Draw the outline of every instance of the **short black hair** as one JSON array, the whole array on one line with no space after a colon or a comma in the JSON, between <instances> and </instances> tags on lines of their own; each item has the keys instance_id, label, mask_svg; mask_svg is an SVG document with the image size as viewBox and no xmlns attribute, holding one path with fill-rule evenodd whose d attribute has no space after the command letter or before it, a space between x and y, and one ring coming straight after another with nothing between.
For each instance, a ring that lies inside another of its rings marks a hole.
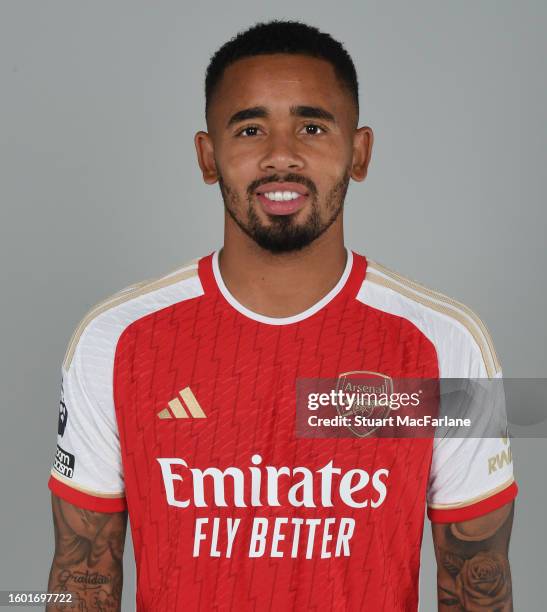
<instances>
[{"instance_id":1,"label":"short black hair","mask_svg":"<svg viewBox=\"0 0 547 612\"><path fill-rule=\"evenodd\" d=\"M215 91L227 67L238 60L252 56L281 53L306 55L328 61L333 67L338 80L345 86L351 95L359 116L359 99L357 74L352 59L342 44L329 35L312 26L293 20L273 20L267 23L261 22L239 33L227 42L212 56L206 72L205 85L205 110L206 118Z\"/></svg>"}]
</instances>

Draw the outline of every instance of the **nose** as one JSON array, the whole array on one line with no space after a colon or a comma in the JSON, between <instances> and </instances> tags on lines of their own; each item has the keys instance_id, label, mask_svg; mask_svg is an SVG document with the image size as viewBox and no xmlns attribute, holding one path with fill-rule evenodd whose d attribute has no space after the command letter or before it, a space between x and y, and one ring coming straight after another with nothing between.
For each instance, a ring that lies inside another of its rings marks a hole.
<instances>
[{"instance_id":1,"label":"nose","mask_svg":"<svg viewBox=\"0 0 547 612\"><path fill-rule=\"evenodd\" d=\"M298 144L295 138L283 133L270 134L266 146L266 150L260 161L260 169L266 172L270 171L299 170L304 167L304 161L297 149Z\"/></svg>"}]
</instances>

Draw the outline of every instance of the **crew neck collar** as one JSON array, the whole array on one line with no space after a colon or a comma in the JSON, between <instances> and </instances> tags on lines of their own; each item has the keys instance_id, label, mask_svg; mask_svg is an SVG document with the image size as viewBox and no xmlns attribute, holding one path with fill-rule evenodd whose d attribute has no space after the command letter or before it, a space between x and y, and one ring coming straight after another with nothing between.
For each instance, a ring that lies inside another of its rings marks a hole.
<instances>
[{"instance_id":1,"label":"crew neck collar","mask_svg":"<svg viewBox=\"0 0 547 612\"><path fill-rule=\"evenodd\" d=\"M229 306L245 317L259 323L277 326L290 325L308 319L350 291L355 294L359 288L354 285L359 284L357 276L363 279L366 262L365 258L346 248L346 262L343 272L335 286L317 302L302 312L288 317L271 317L254 312L243 305L230 293L222 278L219 267L219 250L215 251L208 256L199 261L200 276L204 285L205 291L217 291Z\"/></svg>"}]
</instances>

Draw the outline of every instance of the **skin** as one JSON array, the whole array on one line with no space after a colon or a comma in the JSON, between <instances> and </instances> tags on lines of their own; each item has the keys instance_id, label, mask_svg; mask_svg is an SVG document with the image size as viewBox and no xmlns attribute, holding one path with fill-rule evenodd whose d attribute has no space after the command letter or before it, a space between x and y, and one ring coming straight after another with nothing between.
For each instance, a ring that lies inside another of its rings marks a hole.
<instances>
[{"instance_id":1,"label":"skin","mask_svg":"<svg viewBox=\"0 0 547 612\"><path fill-rule=\"evenodd\" d=\"M195 136L196 151L204 182L214 184L223 178L225 207L231 209L232 216L226 209L224 243L219 264L223 279L232 295L250 310L267 316L282 317L296 314L313 305L337 283L343 271L346 259L343 236L343 214L338 214L324 233L305 248L295 252L276 254L260 247L234 220L234 216L245 226L251 208L263 227L272 227L273 221L249 193L250 186L275 180L282 181L295 176L314 190L315 197L290 220L295 226L305 226L315 208L321 224L326 225L341 208L345 192L339 185L345 180L363 181L366 177L373 141L372 130L368 127L357 128L357 112L350 94L339 82L331 65L326 61L299 55L273 54L239 60L227 68L211 103L207 119L208 132L200 131ZM321 107L333 115L334 122L322 118L295 116L289 109L297 106ZM262 106L268 115L229 124L229 120L237 111ZM250 126L258 128L240 135L241 130Z\"/></svg>"},{"instance_id":2,"label":"skin","mask_svg":"<svg viewBox=\"0 0 547 612\"><path fill-rule=\"evenodd\" d=\"M374 137L370 127L357 128L357 111L349 93L339 82L329 62L304 56L276 54L242 59L227 68L212 101L207 118L207 132L199 130L194 139L203 180L208 184L220 182L225 208L224 244L219 261L222 278L234 297L252 311L271 317L287 317L303 311L321 299L338 281L346 264L343 233L343 206L348 181L365 181ZM122 561L128 513L105 513L86 511L51 495L55 533L55 552L49 577L48 592L73 592L76 602L72 608L49 605L46 610L120 611L123 580ZM512 611L511 581L508 552L513 513L512 503L477 519L458 523L432 525L438 569L439 611ZM253 190L268 181L301 181L312 193L306 206L283 221L267 215L257 201ZM321 233L305 247L278 254L262 247L252 238L253 225L264 231L299 230L308 227L313 218ZM334 119L296 115L291 109L304 106L325 109ZM262 106L264 116L229 122L236 112ZM81 580L90 574L96 574L97 581Z\"/></svg>"},{"instance_id":3,"label":"skin","mask_svg":"<svg viewBox=\"0 0 547 612\"><path fill-rule=\"evenodd\" d=\"M513 605L511 575L508 555L514 510L514 501L477 519L458 523L444 524L432 524L432 528L437 566L437 580L438 608L440 612L466 611L471 612L512 612Z\"/></svg>"},{"instance_id":4,"label":"skin","mask_svg":"<svg viewBox=\"0 0 547 612\"><path fill-rule=\"evenodd\" d=\"M123 580L123 555L127 524L127 512L105 513L89 511L73 505L52 494L51 496L55 539L55 552L50 571L48 583L48 593L71 593L73 598L71 603L51 603L46 606L47 611L65 610L112 612L121 611L121 603Z\"/></svg>"}]
</instances>

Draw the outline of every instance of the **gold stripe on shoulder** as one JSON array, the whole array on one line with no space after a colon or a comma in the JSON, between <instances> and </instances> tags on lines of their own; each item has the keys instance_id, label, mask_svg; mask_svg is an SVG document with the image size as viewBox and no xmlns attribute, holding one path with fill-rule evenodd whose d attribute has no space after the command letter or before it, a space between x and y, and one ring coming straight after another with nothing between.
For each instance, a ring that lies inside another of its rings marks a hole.
<instances>
[{"instance_id":1,"label":"gold stripe on shoulder","mask_svg":"<svg viewBox=\"0 0 547 612\"><path fill-rule=\"evenodd\" d=\"M377 263L369 261L369 265L367 270L366 279L372 282L389 288L413 300L423 304L456 320L467 328L479 346L487 372L489 377L493 377L501 368L490 334L484 324L476 314L465 305L439 292L430 289L418 283L400 275Z\"/></svg>"},{"instance_id":2,"label":"gold stripe on shoulder","mask_svg":"<svg viewBox=\"0 0 547 612\"><path fill-rule=\"evenodd\" d=\"M84 493L97 497L105 498L110 499L116 499L125 498L125 492L113 493L100 493L93 490L82 487L77 485L72 481L55 472L53 468L50 473L55 479L71 488Z\"/></svg>"},{"instance_id":3,"label":"gold stripe on shoulder","mask_svg":"<svg viewBox=\"0 0 547 612\"><path fill-rule=\"evenodd\" d=\"M195 269L197 270L198 264L200 258L198 257L185 263L182 267L178 267L173 269L169 272L161 276L161 278L165 278L170 276L174 274L182 272L186 270Z\"/></svg>"},{"instance_id":4,"label":"gold stripe on shoulder","mask_svg":"<svg viewBox=\"0 0 547 612\"><path fill-rule=\"evenodd\" d=\"M63 368L68 371L72 361L77 344L83 332L92 320L104 312L134 298L168 286L198 275L197 260L192 260L191 265L187 265L163 276L138 283L126 290L121 291L100 302L89 311L80 322L71 337L65 356L63 363Z\"/></svg>"}]
</instances>

